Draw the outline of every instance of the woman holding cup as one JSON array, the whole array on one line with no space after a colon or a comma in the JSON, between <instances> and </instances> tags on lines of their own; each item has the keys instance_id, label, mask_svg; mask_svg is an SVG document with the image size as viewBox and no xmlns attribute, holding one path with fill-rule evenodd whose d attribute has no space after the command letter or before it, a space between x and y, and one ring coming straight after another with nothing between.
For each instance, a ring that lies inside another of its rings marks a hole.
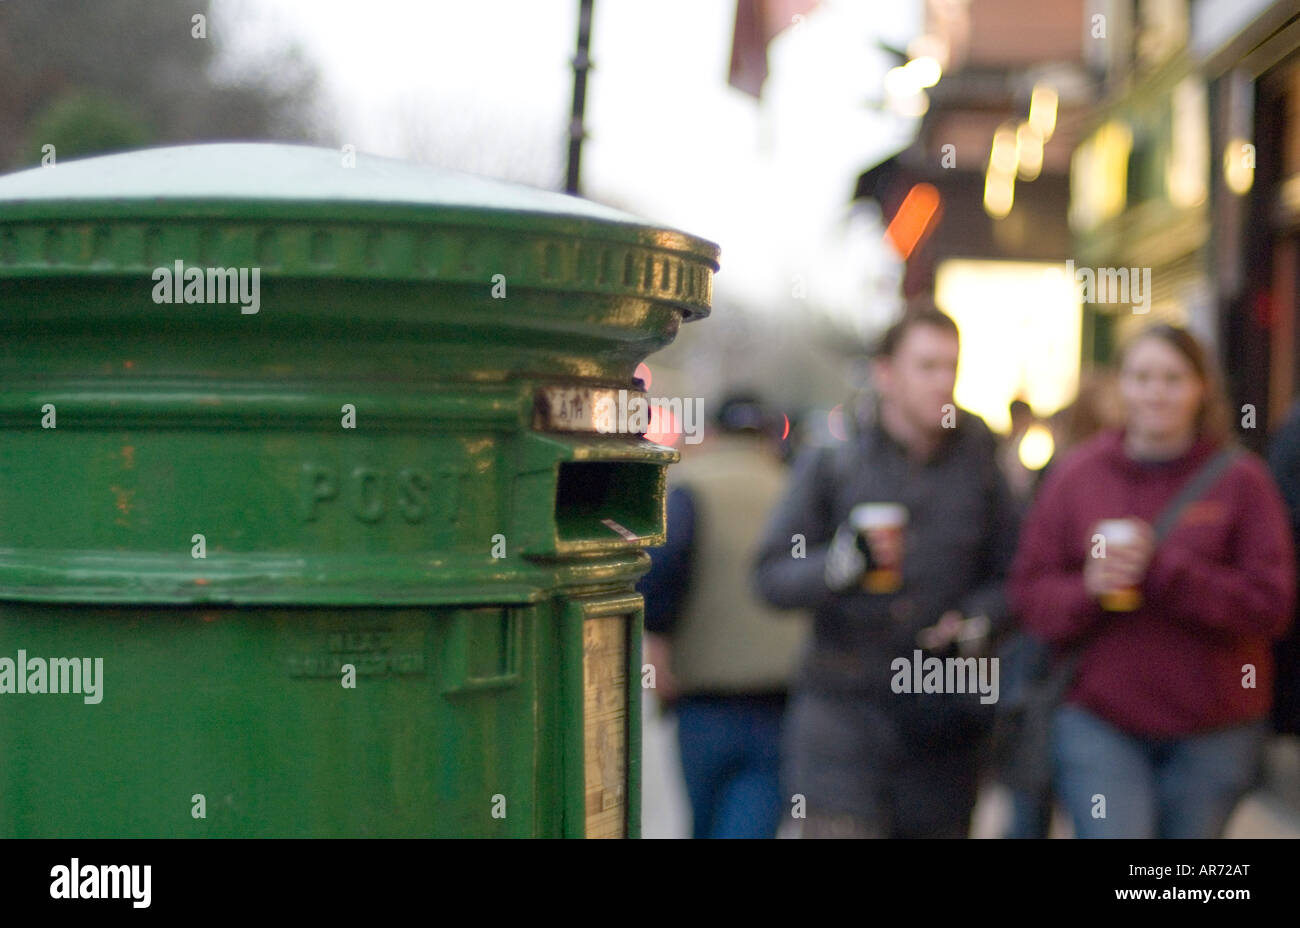
<instances>
[{"instance_id":1,"label":"woman holding cup","mask_svg":"<svg viewBox=\"0 0 1300 928\"><path fill-rule=\"evenodd\" d=\"M1233 446L1226 409L1212 364L1196 339L1180 327L1158 324L1139 333L1122 351L1119 380L1125 424L1084 444L1052 470L1025 522L1009 586L1011 603L1027 629L1050 643L1059 666L1068 668L1069 685L1051 726L1055 789L1081 837L1208 837L1220 835L1237 801L1253 785L1267 731L1273 676L1271 645L1290 623L1295 593L1292 546L1284 504L1262 460Z\"/></svg>"}]
</instances>

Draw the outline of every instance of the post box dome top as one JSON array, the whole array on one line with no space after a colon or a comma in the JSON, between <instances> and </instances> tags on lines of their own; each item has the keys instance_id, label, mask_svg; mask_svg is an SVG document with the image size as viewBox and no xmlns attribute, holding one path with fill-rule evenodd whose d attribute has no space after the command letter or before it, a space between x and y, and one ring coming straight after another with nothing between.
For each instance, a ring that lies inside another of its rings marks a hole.
<instances>
[{"instance_id":1,"label":"post box dome top","mask_svg":"<svg viewBox=\"0 0 1300 928\"><path fill-rule=\"evenodd\" d=\"M359 153L349 157L335 149L275 143L218 143L147 149L55 163L55 168L34 168L0 177L0 202L7 211L16 205L73 201L105 201L127 210L129 204L161 200L184 201L330 202L337 205L360 204L506 210L646 225L634 216L575 197L415 163Z\"/></svg>"},{"instance_id":2,"label":"post box dome top","mask_svg":"<svg viewBox=\"0 0 1300 928\"><path fill-rule=\"evenodd\" d=\"M571 217L646 226L645 220L581 198L426 165L360 153L350 156L334 149L277 143L214 143L147 149L60 162L51 168L33 168L0 177L0 204L7 212L15 206L69 201L112 202L125 211L131 203L170 201L253 201L257 202L359 204L500 210Z\"/></svg>"},{"instance_id":3,"label":"post box dome top","mask_svg":"<svg viewBox=\"0 0 1300 928\"><path fill-rule=\"evenodd\" d=\"M713 243L580 198L416 163L327 148L271 143L218 143L148 149L67 161L0 176L0 277L126 272L145 265L190 239L202 239L202 249L213 253L256 225L255 255L281 276L343 276L350 252L359 252L354 270L360 276L445 278L448 267L421 251L456 250L458 266L465 270L492 254L506 260L525 251L538 257L518 259L537 266L539 281L560 289L586 282L607 293L630 289L679 304L688 319L707 314L719 249ZM315 251L340 253L336 262L315 261ZM354 249L348 236L362 238Z\"/></svg>"}]
</instances>

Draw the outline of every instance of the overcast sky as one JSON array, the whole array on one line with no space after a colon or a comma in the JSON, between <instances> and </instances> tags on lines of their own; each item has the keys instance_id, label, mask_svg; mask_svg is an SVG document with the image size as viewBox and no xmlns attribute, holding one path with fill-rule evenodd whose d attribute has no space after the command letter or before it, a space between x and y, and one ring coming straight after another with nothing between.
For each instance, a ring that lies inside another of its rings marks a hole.
<instances>
[{"instance_id":1,"label":"overcast sky","mask_svg":"<svg viewBox=\"0 0 1300 928\"><path fill-rule=\"evenodd\" d=\"M726 85L735 0L596 0L582 180L584 194L718 242L724 251L716 292L758 311L788 301L791 276L804 273L812 296L830 304L861 298L862 275L876 275L887 255L844 237L844 218L855 175L907 144L916 126L911 121L869 108L890 61L873 46L876 37L900 47L921 30L920 0L830 0L772 44L771 71L762 104ZM578 1L566 0L215 0L211 30L227 30L230 48L253 57L287 37L298 41L321 68L341 142L369 152L421 160L554 189L562 184Z\"/></svg>"}]
</instances>

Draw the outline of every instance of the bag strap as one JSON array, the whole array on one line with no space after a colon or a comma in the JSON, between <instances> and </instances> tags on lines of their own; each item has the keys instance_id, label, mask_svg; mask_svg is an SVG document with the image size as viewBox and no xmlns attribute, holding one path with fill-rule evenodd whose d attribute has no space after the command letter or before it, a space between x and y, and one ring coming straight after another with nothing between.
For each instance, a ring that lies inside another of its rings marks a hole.
<instances>
[{"instance_id":1,"label":"bag strap","mask_svg":"<svg viewBox=\"0 0 1300 928\"><path fill-rule=\"evenodd\" d=\"M1226 445L1198 469L1160 513L1153 524L1156 546L1164 541L1190 505L1206 493L1241 453L1241 448L1235 445ZM1058 696L1062 697L1072 681L1079 662L1092 636L1088 636L1060 655L1056 665L1058 669L1053 682L1060 687Z\"/></svg>"},{"instance_id":2,"label":"bag strap","mask_svg":"<svg viewBox=\"0 0 1300 928\"><path fill-rule=\"evenodd\" d=\"M1222 448L1193 475L1167 505L1153 523L1156 544L1162 542L1172 530L1187 508L1212 487L1218 479L1241 453L1241 449L1234 445L1228 445Z\"/></svg>"}]
</instances>

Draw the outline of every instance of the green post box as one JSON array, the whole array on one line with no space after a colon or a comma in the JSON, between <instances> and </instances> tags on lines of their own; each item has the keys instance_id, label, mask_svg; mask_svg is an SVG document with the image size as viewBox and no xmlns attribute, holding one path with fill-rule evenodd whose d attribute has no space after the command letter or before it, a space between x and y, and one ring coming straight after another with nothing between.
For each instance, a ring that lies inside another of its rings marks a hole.
<instances>
[{"instance_id":1,"label":"green post box","mask_svg":"<svg viewBox=\"0 0 1300 928\"><path fill-rule=\"evenodd\" d=\"M637 836L641 601L633 587L664 532L664 471L678 453L635 434L612 432L596 412L639 388L634 367L709 307L716 246L581 200L394 161L297 146L221 144L144 151L64 163L0 179L0 836Z\"/></svg>"}]
</instances>

